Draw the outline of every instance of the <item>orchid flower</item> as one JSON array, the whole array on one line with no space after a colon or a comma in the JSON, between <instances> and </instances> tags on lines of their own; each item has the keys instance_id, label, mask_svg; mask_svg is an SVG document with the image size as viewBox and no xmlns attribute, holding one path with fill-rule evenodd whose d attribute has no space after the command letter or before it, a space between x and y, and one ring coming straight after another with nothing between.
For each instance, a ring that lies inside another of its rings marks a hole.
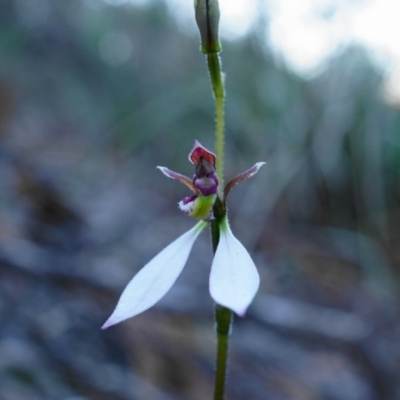
<instances>
[{"instance_id":1,"label":"orchid flower","mask_svg":"<svg viewBox=\"0 0 400 400\"><path fill-rule=\"evenodd\" d=\"M163 167L157 167L168 177L181 182L191 189L194 194L181 200L177 205L185 214L201 220L195 226L167 246L139 271L128 284L124 290L113 313L101 328L104 329L137 315L148 309L158 302L171 288L184 268L195 240L214 217L213 208L218 196L225 208L226 198L231 189L238 183L255 175L265 163L261 162L257 163L251 168L236 177L227 184L223 191L219 188L219 183L215 168L216 158L214 154L206 149L196 139L194 147L189 156L189 160L195 165L195 173L192 179ZM230 309L240 316L244 316L258 289L260 280L257 270L249 254L242 244L236 238L231 231L226 214L219 220L220 236L219 241L212 264L209 285L211 296L215 302Z\"/></svg>"}]
</instances>

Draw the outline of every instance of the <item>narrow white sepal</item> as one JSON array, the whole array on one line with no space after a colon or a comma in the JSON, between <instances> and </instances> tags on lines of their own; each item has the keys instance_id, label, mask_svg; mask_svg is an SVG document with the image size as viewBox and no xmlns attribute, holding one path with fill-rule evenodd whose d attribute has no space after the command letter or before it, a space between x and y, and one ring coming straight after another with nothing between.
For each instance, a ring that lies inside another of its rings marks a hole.
<instances>
[{"instance_id":1,"label":"narrow white sepal","mask_svg":"<svg viewBox=\"0 0 400 400\"><path fill-rule=\"evenodd\" d=\"M208 223L201 221L194 227L174 241L165 248L140 270L128 284L124 290L113 313L101 328L105 329L122 321L131 317L135 316L151 307L156 303L168 292L175 282L185 265L195 240Z\"/></svg>"},{"instance_id":2,"label":"narrow white sepal","mask_svg":"<svg viewBox=\"0 0 400 400\"><path fill-rule=\"evenodd\" d=\"M224 220L221 224L220 237L218 246L213 260L210 277L210 293L215 302L232 310L240 316L244 316L246 310L252 301L259 287L260 279L255 265L245 247L235 238L229 227L227 220Z\"/></svg>"}]
</instances>

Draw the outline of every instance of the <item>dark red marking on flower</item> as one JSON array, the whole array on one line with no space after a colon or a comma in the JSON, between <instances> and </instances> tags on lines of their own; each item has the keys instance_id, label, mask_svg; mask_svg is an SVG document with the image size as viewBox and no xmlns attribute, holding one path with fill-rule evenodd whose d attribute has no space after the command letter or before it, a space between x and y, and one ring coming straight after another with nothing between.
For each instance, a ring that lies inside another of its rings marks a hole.
<instances>
[{"instance_id":1,"label":"dark red marking on flower","mask_svg":"<svg viewBox=\"0 0 400 400\"><path fill-rule=\"evenodd\" d=\"M201 158L205 159L206 160L215 168L216 160L216 156L211 152L201 145L199 141L195 140L194 147L192 151L191 151L189 155L189 159L195 166L199 163Z\"/></svg>"}]
</instances>

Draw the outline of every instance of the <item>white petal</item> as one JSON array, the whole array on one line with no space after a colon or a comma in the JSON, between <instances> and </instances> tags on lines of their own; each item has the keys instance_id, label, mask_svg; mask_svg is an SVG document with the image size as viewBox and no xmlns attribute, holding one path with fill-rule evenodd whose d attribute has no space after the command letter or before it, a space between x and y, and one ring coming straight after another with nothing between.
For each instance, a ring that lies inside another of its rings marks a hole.
<instances>
[{"instance_id":1,"label":"white petal","mask_svg":"<svg viewBox=\"0 0 400 400\"><path fill-rule=\"evenodd\" d=\"M210 278L210 293L215 302L232 310L240 316L244 316L247 308L252 301L259 287L260 278L253 261L244 246L235 238L230 229L226 219L220 224L220 237L218 246L213 260Z\"/></svg>"},{"instance_id":2,"label":"white petal","mask_svg":"<svg viewBox=\"0 0 400 400\"><path fill-rule=\"evenodd\" d=\"M193 244L198 236L208 223L201 221L190 230L181 236L165 248L140 270L128 284L124 290L113 313L101 328L104 329L109 327L131 317L135 316L151 307L165 295L173 285L183 269L188 258Z\"/></svg>"}]
</instances>

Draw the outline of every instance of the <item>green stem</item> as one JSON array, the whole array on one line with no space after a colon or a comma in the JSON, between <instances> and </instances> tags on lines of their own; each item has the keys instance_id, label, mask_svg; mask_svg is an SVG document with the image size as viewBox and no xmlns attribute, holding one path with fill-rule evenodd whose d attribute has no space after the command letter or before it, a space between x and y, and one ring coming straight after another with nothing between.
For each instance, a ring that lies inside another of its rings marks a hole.
<instances>
[{"instance_id":1,"label":"green stem","mask_svg":"<svg viewBox=\"0 0 400 400\"><path fill-rule=\"evenodd\" d=\"M218 53L220 50L219 40L216 41L218 49L213 48L209 51L205 51L207 54L207 61L215 103L216 111L216 143L215 147L216 157L216 170L219 181L219 187L223 189L224 185L223 169L224 167L224 113L225 97L224 80L221 67L221 61ZM233 315L232 311L225 307L215 304L215 327L217 335L217 352L214 393L214 400L224 400L225 384L227 371L229 339L232 327ZM211 221L211 227L213 251L216 252L218 246L220 235L220 224L226 214L225 206L218 196L213 208L214 214L214 220ZM208 28L210 25L210 17L209 12L206 16ZM214 12L214 17L219 18L219 12L217 17ZM206 5L210 4L207 1ZM212 3L216 5L219 3Z\"/></svg>"},{"instance_id":2,"label":"green stem","mask_svg":"<svg viewBox=\"0 0 400 400\"><path fill-rule=\"evenodd\" d=\"M214 400L223 400L224 398L228 359L229 339L233 323L233 315L232 311L225 307L215 304L215 327L217 335L217 351L216 366L214 388ZM226 210L225 210L221 201L218 198L214 207L214 213L215 219L211 221L211 228L213 251L216 252L218 246L220 235L220 225L222 220L225 216Z\"/></svg>"},{"instance_id":3,"label":"green stem","mask_svg":"<svg viewBox=\"0 0 400 400\"><path fill-rule=\"evenodd\" d=\"M215 316L217 336L217 351L216 370L215 377L214 396L214 400L224 400L226 375L228 358L229 342L229 337L231 332L233 319L233 315L232 311L225 307L216 304L215 311Z\"/></svg>"},{"instance_id":4,"label":"green stem","mask_svg":"<svg viewBox=\"0 0 400 400\"><path fill-rule=\"evenodd\" d=\"M211 222L211 231L212 241L213 253L215 254L219 241L220 230L219 227L219 222L217 219L213 219Z\"/></svg>"},{"instance_id":5,"label":"green stem","mask_svg":"<svg viewBox=\"0 0 400 400\"><path fill-rule=\"evenodd\" d=\"M221 61L219 55L216 53L207 54L207 60L215 102L216 110L216 147L215 145L216 153L216 170L220 183L220 187L223 187L223 176L224 144L224 113L225 97L224 82L221 67Z\"/></svg>"}]
</instances>

